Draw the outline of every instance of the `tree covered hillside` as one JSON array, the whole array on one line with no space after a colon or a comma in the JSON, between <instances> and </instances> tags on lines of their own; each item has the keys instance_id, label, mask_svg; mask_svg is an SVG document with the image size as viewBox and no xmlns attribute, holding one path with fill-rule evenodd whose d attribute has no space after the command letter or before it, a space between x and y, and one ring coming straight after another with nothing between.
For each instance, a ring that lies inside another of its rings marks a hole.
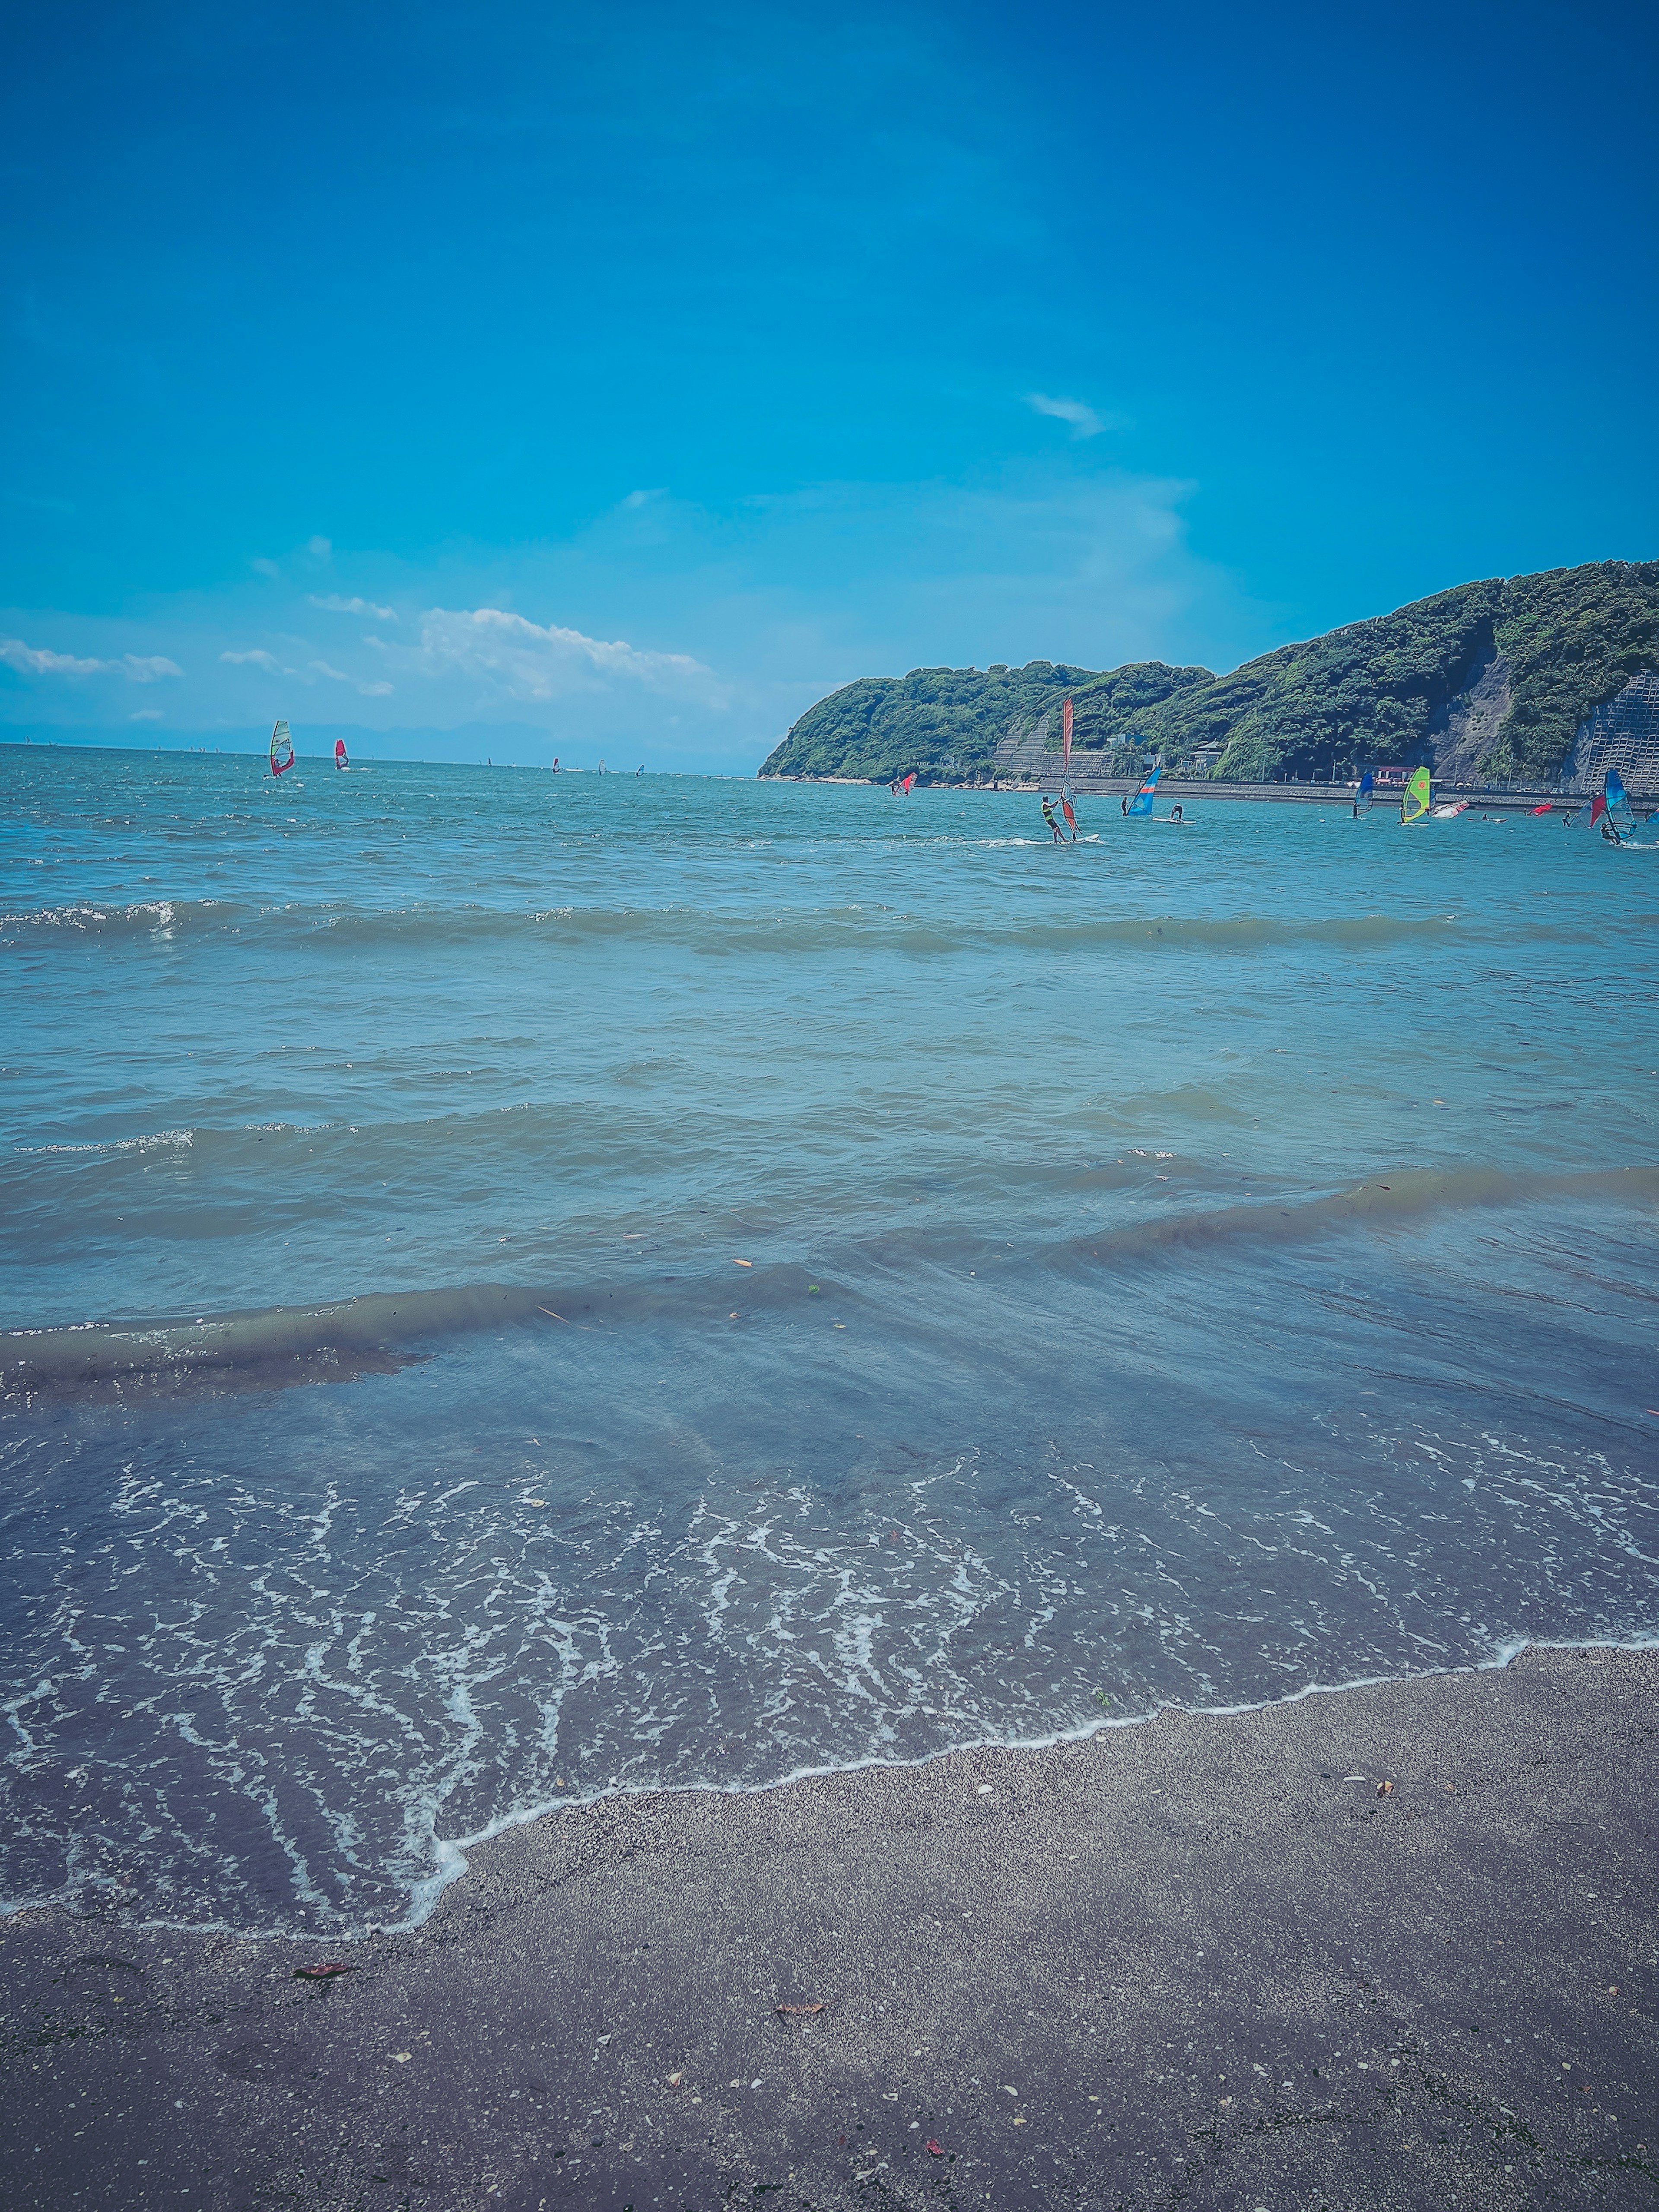
<instances>
[{"instance_id":1,"label":"tree covered hillside","mask_svg":"<svg viewBox=\"0 0 1659 2212\"><path fill-rule=\"evenodd\" d=\"M1021 670L915 671L903 679L860 679L808 710L763 767L763 775L867 775L884 780L912 769L950 781L986 780L998 741L1030 732L1048 712L1048 744L1059 747L1059 702L1069 689L1075 696L1076 742L1126 773L1155 753L1170 767L1247 780L1351 774L1364 764L1431 761L1462 726L1474 730L1474 753L1461 770L1496 780L1553 775L1583 718L1642 668L1659 668L1659 562L1614 562L1462 585L1395 611L1267 654L1225 675L1145 662L1101 675L1037 661ZM1475 684L1492 704L1491 722L1459 723Z\"/></svg>"},{"instance_id":2,"label":"tree covered hillside","mask_svg":"<svg viewBox=\"0 0 1659 2212\"><path fill-rule=\"evenodd\" d=\"M916 669L902 678L862 678L827 696L799 718L761 769L762 775L864 777L885 782L913 770L953 782L988 779L992 753L1003 735L1026 733L1068 693L1095 681L1095 672L1038 660L1017 669L996 665L988 670Z\"/></svg>"}]
</instances>

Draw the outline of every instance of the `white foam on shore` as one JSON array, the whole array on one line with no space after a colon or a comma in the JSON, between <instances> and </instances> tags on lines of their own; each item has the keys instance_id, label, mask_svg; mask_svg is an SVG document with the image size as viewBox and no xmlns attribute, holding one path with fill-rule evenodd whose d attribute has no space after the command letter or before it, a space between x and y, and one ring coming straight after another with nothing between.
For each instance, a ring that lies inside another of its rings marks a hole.
<instances>
[{"instance_id":1,"label":"white foam on shore","mask_svg":"<svg viewBox=\"0 0 1659 2212\"><path fill-rule=\"evenodd\" d=\"M1166 1698L1136 1714L1104 1717L1084 1726L1030 1736L989 1737L942 1747L914 1759L887 1759L873 1756L830 1765L803 1765L762 1783L728 1784L714 1781L609 1787L546 1802L500 1815L475 1833L456 1839L432 1838L436 1863L433 1874L411 1889L410 1913L396 1923L380 1923L383 1932L414 1932L431 1917L446 1889L471 1869L468 1854L517 1828L588 1806L631 1797L703 1795L762 1796L811 1781L863 1771L915 1770L960 1756L988 1753L1036 1753L1150 1723L1168 1710L1198 1717L1234 1717L1364 1689L1387 1687L1436 1678L1505 1670L1527 1650L1610 1650L1633 1654L1659 1648L1658 1628L1632 1638L1577 1639L1524 1638L1505 1640L1489 1658L1468 1665L1419 1669L1402 1674L1373 1674L1336 1684L1310 1683L1285 1696L1240 1704L1187 1706Z\"/></svg>"}]
</instances>

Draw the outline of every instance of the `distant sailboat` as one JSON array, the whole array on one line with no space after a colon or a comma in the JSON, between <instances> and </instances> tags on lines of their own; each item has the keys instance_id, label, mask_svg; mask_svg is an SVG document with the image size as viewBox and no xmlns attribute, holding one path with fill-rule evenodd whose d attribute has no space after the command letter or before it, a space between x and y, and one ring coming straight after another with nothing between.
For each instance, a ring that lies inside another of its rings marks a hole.
<instances>
[{"instance_id":1,"label":"distant sailboat","mask_svg":"<svg viewBox=\"0 0 1659 2212\"><path fill-rule=\"evenodd\" d=\"M274 725L270 744L270 759L272 775L279 777L294 764L295 756L289 725L286 720L278 720Z\"/></svg>"},{"instance_id":2,"label":"distant sailboat","mask_svg":"<svg viewBox=\"0 0 1659 2212\"><path fill-rule=\"evenodd\" d=\"M1432 801L1432 784L1430 769L1425 765L1415 769L1407 781L1402 800L1401 819L1403 823L1412 823L1422 820L1430 813Z\"/></svg>"},{"instance_id":3,"label":"distant sailboat","mask_svg":"<svg viewBox=\"0 0 1659 2212\"><path fill-rule=\"evenodd\" d=\"M349 770L349 765L345 743L343 738L337 738L334 750L334 761L337 770L344 771Z\"/></svg>"},{"instance_id":4,"label":"distant sailboat","mask_svg":"<svg viewBox=\"0 0 1659 2212\"><path fill-rule=\"evenodd\" d=\"M1126 801L1122 811L1128 817L1149 817L1152 815L1156 790L1162 772L1161 763L1146 777L1133 797Z\"/></svg>"}]
</instances>

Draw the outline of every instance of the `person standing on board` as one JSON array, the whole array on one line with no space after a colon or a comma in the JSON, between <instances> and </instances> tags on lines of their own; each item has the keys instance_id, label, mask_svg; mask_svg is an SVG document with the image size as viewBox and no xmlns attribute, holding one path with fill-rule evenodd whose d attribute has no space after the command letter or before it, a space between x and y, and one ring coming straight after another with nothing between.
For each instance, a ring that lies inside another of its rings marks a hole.
<instances>
[{"instance_id":1,"label":"person standing on board","mask_svg":"<svg viewBox=\"0 0 1659 2212\"><path fill-rule=\"evenodd\" d=\"M1041 804L1042 815L1051 831L1054 842L1063 844L1066 841L1065 836L1054 815L1051 800L1046 793L1042 799Z\"/></svg>"}]
</instances>

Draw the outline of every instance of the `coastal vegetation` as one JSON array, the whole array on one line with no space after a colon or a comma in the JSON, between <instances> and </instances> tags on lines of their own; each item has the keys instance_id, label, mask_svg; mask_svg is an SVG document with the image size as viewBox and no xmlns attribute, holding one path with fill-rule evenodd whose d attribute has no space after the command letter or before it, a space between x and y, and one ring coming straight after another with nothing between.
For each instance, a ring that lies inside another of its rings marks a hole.
<instances>
[{"instance_id":1,"label":"coastal vegetation","mask_svg":"<svg viewBox=\"0 0 1659 2212\"><path fill-rule=\"evenodd\" d=\"M901 678L863 678L840 688L801 716L762 769L762 775L861 778L885 781L917 769L930 780L971 782L988 779L996 744L1009 730L1028 731L1060 706L1066 695L1097 680L1094 671L1037 659L1018 669L994 664L988 671L919 667Z\"/></svg>"},{"instance_id":2,"label":"coastal vegetation","mask_svg":"<svg viewBox=\"0 0 1659 2212\"><path fill-rule=\"evenodd\" d=\"M1155 755L1174 769L1246 781L1351 774L1364 764L1430 763L1460 742L1460 771L1497 781L1553 775L1583 719L1643 668L1659 668L1659 562L1610 562L1526 576L1465 583L1385 615L1275 650L1224 674L1149 661L1099 674L1048 661L987 670L916 669L902 678L862 678L830 695L802 715L763 767L762 775L846 776L884 781L915 770L925 780L969 783L992 780L999 745L1036 739L1058 750L1060 699L1075 697L1075 744L1088 750L1094 772L1133 773ZM1468 701L1478 684L1492 711L1468 721Z\"/></svg>"}]
</instances>

